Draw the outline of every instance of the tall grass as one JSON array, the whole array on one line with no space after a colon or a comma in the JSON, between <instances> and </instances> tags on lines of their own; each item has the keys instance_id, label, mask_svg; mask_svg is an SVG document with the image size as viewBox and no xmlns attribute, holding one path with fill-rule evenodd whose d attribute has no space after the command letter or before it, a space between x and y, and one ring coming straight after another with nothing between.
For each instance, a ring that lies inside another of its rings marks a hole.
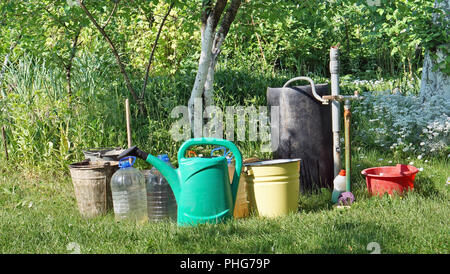
<instances>
[{"instance_id":1,"label":"tall grass","mask_svg":"<svg viewBox=\"0 0 450 274\"><path fill-rule=\"evenodd\" d=\"M73 78L73 98L68 98L65 76L56 68L52 68L39 60L28 57L22 58L6 70L4 84L1 89L0 106L2 110L0 117L0 124L6 127L10 164L27 169L66 170L69 163L83 159L83 149L95 147L126 147L126 134L124 100L129 96L120 76L111 65L112 61L102 57L96 58L90 55L82 55L75 59ZM175 106L187 104L195 74L186 72L168 76L152 77L143 98L149 112L146 117L140 114L135 104L131 101L132 142L150 153L156 154L167 153L174 161L180 142L171 141L170 128L175 119L170 118L170 112ZM259 74L248 71L237 71L219 70L216 75L217 105L222 108L231 105L265 105L265 94L267 86L281 86L290 76L275 77L268 74ZM271 156L259 153L259 143L245 141L237 142L245 156ZM133 82L138 87L141 83L137 80ZM5 157L3 151L0 157Z\"/></svg>"},{"instance_id":2,"label":"tall grass","mask_svg":"<svg viewBox=\"0 0 450 274\"><path fill-rule=\"evenodd\" d=\"M27 169L37 169L61 171L67 171L67 164L84 159L82 150L94 147L126 147L126 134L124 101L129 95L111 56L105 55L96 56L83 53L74 59L72 98L68 98L65 75L58 69L48 65L40 60L25 56L7 68L0 91L0 124L6 127L8 149L11 166ZM187 104L195 77L195 71L184 70L172 75L152 77L149 82L143 98L149 112L146 117L140 114L136 105L131 101L132 142L152 154L167 153L175 162L177 151L181 143L171 140L170 127L176 119L170 118L170 112L175 106ZM279 87L292 77L299 76L287 72L274 75L272 71L252 71L243 67L237 70L229 69L219 64L215 79L216 105L225 111L226 106L266 106L266 87ZM418 81L409 82L401 79L370 81L342 77L341 93L349 94L356 90L369 93L375 90L385 90L399 87L415 95L419 85ZM271 154L260 152L261 142L235 141L245 157L271 158ZM355 113L355 124L362 124L366 120L360 112ZM319 76L309 75L318 83L327 83L329 79ZM135 90L140 90L141 81L138 77L134 77ZM380 145L370 141L369 147L376 148ZM5 153L0 151L1 162L5 162Z\"/></svg>"}]
</instances>

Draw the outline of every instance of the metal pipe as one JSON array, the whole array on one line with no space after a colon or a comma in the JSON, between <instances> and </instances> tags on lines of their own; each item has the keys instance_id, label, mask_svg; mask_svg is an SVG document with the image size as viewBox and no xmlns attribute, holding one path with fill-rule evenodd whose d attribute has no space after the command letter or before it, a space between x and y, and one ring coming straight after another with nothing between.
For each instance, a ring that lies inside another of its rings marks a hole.
<instances>
[{"instance_id":1,"label":"metal pipe","mask_svg":"<svg viewBox=\"0 0 450 274\"><path fill-rule=\"evenodd\" d=\"M314 81L311 78L303 76L299 76L301 77L296 77L291 79L284 84L283 87L284 88L288 86L291 83L295 81L301 80L305 80L309 82L310 82L312 93L315 98L323 104L328 104L328 100L325 100L320 96L316 93Z\"/></svg>"},{"instance_id":2,"label":"metal pipe","mask_svg":"<svg viewBox=\"0 0 450 274\"><path fill-rule=\"evenodd\" d=\"M330 100L334 102L344 102L344 126L345 148L345 159L346 181L346 191L349 192L351 191L351 181L350 177L351 167L351 138L350 134L351 116L351 106L350 104L351 100L360 100L364 98L358 94L357 90L353 95L335 95L323 96L322 98L326 100Z\"/></svg>"},{"instance_id":3,"label":"metal pipe","mask_svg":"<svg viewBox=\"0 0 450 274\"><path fill-rule=\"evenodd\" d=\"M337 176L339 172L341 167L340 152L341 151L340 146L340 105L339 101L333 100L332 103L332 120L333 142L333 149L334 171L334 176ZM338 96L340 92L339 89L339 51L338 46L332 46L330 49L330 65L329 65L331 77L331 96Z\"/></svg>"},{"instance_id":4,"label":"metal pipe","mask_svg":"<svg viewBox=\"0 0 450 274\"><path fill-rule=\"evenodd\" d=\"M351 182L350 178L351 166L351 147L350 126L351 118L350 105L350 101L351 100L347 99L344 104L344 119L345 141L345 159L346 181L346 191L349 192L351 191Z\"/></svg>"}]
</instances>

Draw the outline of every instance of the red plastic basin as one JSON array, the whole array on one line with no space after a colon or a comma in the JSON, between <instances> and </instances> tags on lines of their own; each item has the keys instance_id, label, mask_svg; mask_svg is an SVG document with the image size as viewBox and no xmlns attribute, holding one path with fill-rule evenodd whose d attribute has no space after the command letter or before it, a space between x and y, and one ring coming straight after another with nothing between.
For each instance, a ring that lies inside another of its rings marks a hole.
<instances>
[{"instance_id":1,"label":"red plastic basin","mask_svg":"<svg viewBox=\"0 0 450 274\"><path fill-rule=\"evenodd\" d=\"M396 166L390 166L376 167L365 169L360 173L366 176L366 180L367 188L370 194L374 196L376 195L381 196L385 194L385 193L394 194L395 191L398 194L403 194L404 192L414 188L414 181L416 174L419 171L416 167L408 165L397 164Z\"/></svg>"}]
</instances>

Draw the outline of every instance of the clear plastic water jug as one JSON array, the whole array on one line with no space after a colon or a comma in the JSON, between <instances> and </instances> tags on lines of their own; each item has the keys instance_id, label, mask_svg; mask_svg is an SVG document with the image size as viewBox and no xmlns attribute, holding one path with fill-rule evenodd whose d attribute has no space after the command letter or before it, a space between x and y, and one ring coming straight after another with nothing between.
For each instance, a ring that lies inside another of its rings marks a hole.
<instances>
[{"instance_id":1,"label":"clear plastic water jug","mask_svg":"<svg viewBox=\"0 0 450 274\"><path fill-rule=\"evenodd\" d=\"M157 169L153 167L150 171L146 182L147 188L147 206L149 221L160 221L164 220L175 221L177 220L177 206L175 198L172 189L167 181ZM173 167L170 162L168 155L164 154L157 157L164 162Z\"/></svg>"},{"instance_id":2,"label":"clear plastic water jug","mask_svg":"<svg viewBox=\"0 0 450 274\"><path fill-rule=\"evenodd\" d=\"M143 223L147 222L148 218L146 204L146 192L144 175L138 170L132 167L136 159L136 158L132 156L130 157L125 157L119 161L119 169L114 174L111 179L111 188L115 218L117 220L128 220L135 221L138 223ZM132 163L128 162L131 157L133 159Z\"/></svg>"}]
</instances>

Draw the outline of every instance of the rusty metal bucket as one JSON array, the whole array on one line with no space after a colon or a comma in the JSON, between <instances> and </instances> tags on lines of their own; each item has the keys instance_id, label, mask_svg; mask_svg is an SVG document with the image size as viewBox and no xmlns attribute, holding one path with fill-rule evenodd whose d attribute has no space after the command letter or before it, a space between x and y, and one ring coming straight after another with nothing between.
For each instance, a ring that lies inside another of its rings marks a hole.
<instances>
[{"instance_id":1,"label":"rusty metal bucket","mask_svg":"<svg viewBox=\"0 0 450 274\"><path fill-rule=\"evenodd\" d=\"M118 162L92 162L86 159L85 161L76 163L69 165L75 196L80 214L84 217L93 217L105 214L113 208L112 197L110 185L111 177L118 168Z\"/></svg>"}]
</instances>

